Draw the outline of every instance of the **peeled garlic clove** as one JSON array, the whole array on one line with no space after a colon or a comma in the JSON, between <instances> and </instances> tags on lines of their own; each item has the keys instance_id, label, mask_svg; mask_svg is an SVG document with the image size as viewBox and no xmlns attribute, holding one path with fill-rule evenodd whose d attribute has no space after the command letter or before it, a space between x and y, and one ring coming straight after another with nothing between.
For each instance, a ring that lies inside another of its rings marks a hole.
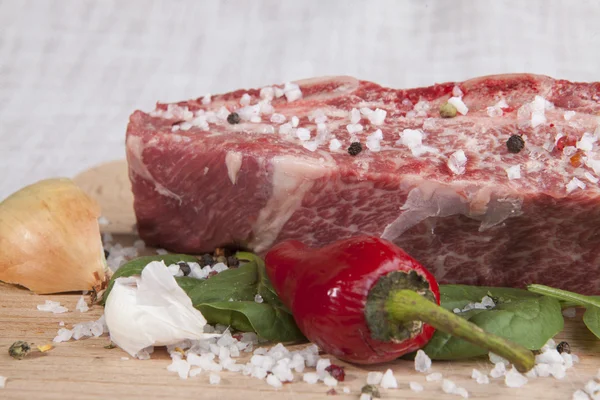
<instances>
[{"instance_id":1,"label":"peeled garlic clove","mask_svg":"<svg viewBox=\"0 0 600 400\"><path fill-rule=\"evenodd\" d=\"M153 261L143 269L140 277L126 277L117 278L105 304L105 320L111 337L111 341L134 357L139 356L141 351L150 346L163 346L178 343L186 339L199 340L214 337L219 335L204 333L204 327L207 322L199 310L194 308L190 298L177 283L163 262Z\"/></svg>"},{"instance_id":2,"label":"peeled garlic clove","mask_svg":"<svg viewBox=\"0 0 600 400\"><path fill-rule=\"evenodd\" d=\"M98 292L107 282L105 262L98 222L100 206L70 180L65 178L42 180L41 181L21 189L4 200L0 205L0 281L22 285L37 293L43 294L94 289Z\"/></svg>"}]
</instances>

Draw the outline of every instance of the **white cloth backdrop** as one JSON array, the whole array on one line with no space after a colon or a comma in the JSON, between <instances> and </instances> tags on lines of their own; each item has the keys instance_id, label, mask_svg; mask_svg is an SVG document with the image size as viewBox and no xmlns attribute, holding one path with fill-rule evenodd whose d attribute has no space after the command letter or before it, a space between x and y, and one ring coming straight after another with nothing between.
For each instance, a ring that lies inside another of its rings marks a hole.
<instances>
[{"instance_id":1,"label":"white cloth backdrop","mask_svg":"<svg viewBox=\"0 0 600 400\"><path fill-rule=\"evenodd\" d=\"M240 1L193 0L185 1L111 0L0 0L0 199L24 185L50 176L72 176L99 163L124 157L124 134L128 116L134 109L152 109L156 100L172 101L244 87L252 87L319 75L348 74L392 86L409 87L488 74L524 71L583 81L600 80L600 1L521 0L499 1L438 0L389 1L267 0Z\"/></svg>"}]
</instances>

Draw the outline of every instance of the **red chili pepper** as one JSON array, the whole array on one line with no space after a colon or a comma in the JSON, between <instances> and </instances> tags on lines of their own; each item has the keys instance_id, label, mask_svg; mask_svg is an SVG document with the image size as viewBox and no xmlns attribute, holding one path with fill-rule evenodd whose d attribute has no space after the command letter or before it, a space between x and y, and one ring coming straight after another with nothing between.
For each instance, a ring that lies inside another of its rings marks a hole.
<instances>
[{"instance_id":1,"label":"red chili pepper","mask_svg":"<svg viewBox=\"0 0 600 400\"><path fill-rule=\"evenodd\" d=\"M292 312L298 326L305 336L328 353L342 360L360 364L370 364L389 361L423 347L431 338L436 328L450 333L488 349L511 361L520 371L527 371L534 366L534 354L525 348L495 335L486 333L477 326L439 306L439 287L432 274L402 250L390 242L374 237L360 236L338 242L319 249L310 248L297 241L282 242L271 249L265 257L267 273L277 293L283 302Z\"/></svg>"}]
</instances>

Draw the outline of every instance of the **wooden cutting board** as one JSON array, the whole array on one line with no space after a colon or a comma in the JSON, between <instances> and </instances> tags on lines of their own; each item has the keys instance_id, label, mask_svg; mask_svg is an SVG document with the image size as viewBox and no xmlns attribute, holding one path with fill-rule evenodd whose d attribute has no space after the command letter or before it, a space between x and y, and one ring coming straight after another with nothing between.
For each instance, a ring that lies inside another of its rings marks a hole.
<instances>
[{"instance_id":1,"label":"wooden cutting board","mask_svg":"<svg viewBox=\"0 0 600 400\"><path fill-rule=\"evenodd\" d=\"M17 339L42 344L51 343L62 320L69 329L76 323L95 320L102 315L102 307L94 306L86 313L73 311L80 294L52 295L38 296L24 289L0 283L0 375L8 378L5 389L0 389L0 399L103 399L107 398L130 399L160 399L164 398L193 399L304 399L326 399L328 388L322 384L310 385L298 380L276 391L263 381L228 372L221 372L221 385L209 385L207 373L183 381L165 369L171 360L165 350L158 350L151 359L143 361L123 358L129 356L119 349L104 349L109 342L108 336L56 344L54 350L18 361L7 356L8 347ZM583 325L580 314L575 318L565 320L565 329L556 339L568 341L574 353L580 356L581 362L567 372L567 377L560 381L553 378L536 378L521 388L507 388L502 379L492 379L489 385L479 385L469 377L473 368L488 372L494 366L485 358L456 362L433 362L433 370L469 390L470 398L495 399L570 399L574 391L583 387L600 369L600 343ZM104 215L110 222L101 229L115 234L115 239L125 245L130 244L135 240L132 202L125 162L119 161L96 167L75 177L77 183L101 204ZM366 368L339 363L346 366L346 381L339 385L335 399L358 399L368 371L382 371L392 367L399 384L399 389L381 390L383 398L398 399L456 399L460 397L443 393L439 382L426 382L425 375L415 371L412 362L400 360L394 362ZM72 311L62 314L40 312L35 307L47 299L58 301ZM407 387L410 381L421 383L425 389L422 393L414 393ZM351 389L350 395L342 392L344 385Z\"/></svg>"}]
</instances>

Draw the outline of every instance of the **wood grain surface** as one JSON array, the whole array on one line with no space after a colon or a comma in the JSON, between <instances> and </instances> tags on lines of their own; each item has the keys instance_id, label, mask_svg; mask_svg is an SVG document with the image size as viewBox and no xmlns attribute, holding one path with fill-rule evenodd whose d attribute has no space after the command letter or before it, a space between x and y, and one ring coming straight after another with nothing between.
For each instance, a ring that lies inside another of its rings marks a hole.
<instances>
[{"instance_id":1,"label":"wood grain surface","mask_svg":"<svg viewBox=\"0 0 600 400\"><path fill-rule=\"evenodd\" d=\"M220 385L209 385L207 372L183 381L165 369L171 362L167 352L160 349L148 360L121 359L129 356L119 349L104 349L110 340L105 336L56 344L55 349L43 354L34 354L23 360L15 360L9 357L7 349L15 340L24 340L40 345L52 342L62 320L69 329L76 323L97 320L102 314L102 308L94 305L86 314L74 310L80 294L46 295L40 296L18 287L0 283L0 375L8 378L5 389L0 389L0 399L161 399L165 398L192 399L296 399L307 400L328 398L327 387L322 384L312 385L301 382L301 375L296 374L295 381L276 390L262 381L236 373L222 372ZM494 366L485 358L456 362L434 362L432 371L441 373L469 391L470 398L493 399L570 399L575 390L583 388L584 384L596 374L600 365L600 342L583 326L580 312L576 318L566 318L564 331L555 339L568 341L574 353L580 357L581 362L567 372L567 377L560 381L553 378L535 378L523 387L514 389L506 387L502 379L492 379L489 385L479 385L469 377L473 368L488 372ZM105 229L115 233L115 241L128 245L136 238L131 232L134 220L124 161L104 165L85 172L76 178L77 183L100 202L103 212L110 222ZM383 371L392 367L399 384L399 389L382 390L382 399L456 399L460 397L443 393L440 382L426 382L425 375L415 371L412 362L399 360L394 362L366 368L339 363L346 366L346 381L339 385L337 399L356 399L369 371ZM55 314L37 311L36 306L48 299L59 301L71 311L63 314ZM411 392L408 385L411 380L420 383L426 388L422 393ZM341 389L346 386L351 389L351 394L344 394ZM242 363L249 355L242 353Z\"/></svg>"}]
</instances>

